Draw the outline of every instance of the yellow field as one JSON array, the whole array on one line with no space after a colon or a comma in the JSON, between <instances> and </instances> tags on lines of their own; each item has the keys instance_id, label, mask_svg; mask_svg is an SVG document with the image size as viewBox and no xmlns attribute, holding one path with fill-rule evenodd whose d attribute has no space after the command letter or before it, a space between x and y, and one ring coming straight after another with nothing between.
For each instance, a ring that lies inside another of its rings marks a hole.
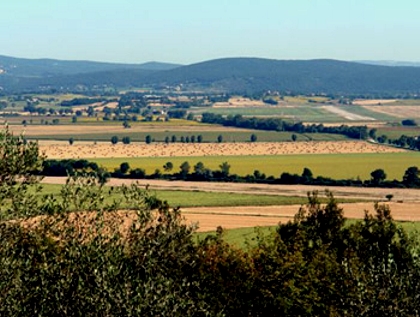
<instances>
[{"instance_id":1,"label":"yellow field","mask_svg":"<svg viewBox=\"0 0 420 317\"><path fill-rule=\"evenodd\" d=\"M330 142L326 141L314 142L291 142L225 143L162 143L144 144L146 143L117 144L113 145L108 142L97 143L89 142L78 142L70 146L68 142L50 141L40 141L40 149L49 158L106 158L151 157L168 157L209 156L272 155L303 154L334 154L357 153L387 153L406 152L405 150L381 145L368 143L363 141L346 141Z\"/></svg>"}]
</instances>

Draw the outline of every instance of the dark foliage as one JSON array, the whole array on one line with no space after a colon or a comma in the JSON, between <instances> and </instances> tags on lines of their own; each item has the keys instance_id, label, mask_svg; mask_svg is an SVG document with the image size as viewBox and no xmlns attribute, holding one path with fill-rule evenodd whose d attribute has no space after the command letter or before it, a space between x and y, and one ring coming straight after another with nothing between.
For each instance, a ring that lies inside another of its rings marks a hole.
<instances>
[{"instance_id":1,"label":"dark foliage","mask_svg":"<svg viewBox=\"0 0 420 317\"><path fill-rule=\"evenodd\" d=\"M323 133L340 134L355 139L366 139L368 135L368 128L365 126L352 126L342 125L337 127L335 126L325 126L322 124L317 124L305 125L302 123L291 123L278 118L260 118L252 117L250 118L239 115L224 117L220 114L206 113L208 112L202 114L202 122L205 123L218 124L226 126L231 126L249 129L277 131L282 131L302 133Z\"/></svg>"}]
</instances>

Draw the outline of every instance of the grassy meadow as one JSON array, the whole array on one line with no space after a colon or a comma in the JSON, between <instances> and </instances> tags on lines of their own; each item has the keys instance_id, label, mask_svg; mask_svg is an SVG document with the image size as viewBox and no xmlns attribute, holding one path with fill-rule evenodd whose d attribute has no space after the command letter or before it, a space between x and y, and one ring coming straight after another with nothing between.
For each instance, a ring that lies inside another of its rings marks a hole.
<instances>
[{"instance_id":1,"label":"grassy meadow","mask_svg":"<svg viewBox=\"0 0 420 317\"><path fill-rule=\"evenodd\" d=\"M150 192L160 199L168 202L173 207L179 207L183 208L192 207L222 207L245 206L263 206L286 205L298 205L307 203L307 197L268 195L258 194L260 195L220 192L188 191L172 190L151 190ZM58 195L63 185L43 184L41 193L43 194ZM122 197L118 194L114 194L105 198L109 203ZM353 202L357 200L345 199L337 199L338 202ZM326 198L320 197L320 202L327 202Z\"/></svg>"},{"instance_id":2,"label":"grassy meadow","mask_svg":"<svg viewBox=\"0 0 420 317\"><path fill-rule=\"evenodd\" d=\"M146 170L146 173L151 174L158 168L163 173L163 166L168 162L172 162L174 167L171 173L179 172L179 166L185 161L189 162L192 171L195 164L202 162L206 167L214 170L219 169L219 165L224 162L228 162L231 166L230 172L234 174L243 175L252 174L256 169L268 176L272 175L278 177L284 172L301 174L304 168L307 167L311 169L315 177L319 176L330 177L336 179L355 179L359 178L363 180L371 178L370 173L374 170L379 168L384 169L387 175L387 179L392 180L394 179L401 180L404 173L408 167L420 165L420 152L405 152L403 153L386 153L378 154L374 153L358 154L323 154L299 155L231 156L224 156L216 157L212 156L196 157L160 157L150 158L146 157L140 158L103 158L91 159L111 171L112 171L124 162L128 162L131 168L142 168Z\"/></svg>"}]
</instances>

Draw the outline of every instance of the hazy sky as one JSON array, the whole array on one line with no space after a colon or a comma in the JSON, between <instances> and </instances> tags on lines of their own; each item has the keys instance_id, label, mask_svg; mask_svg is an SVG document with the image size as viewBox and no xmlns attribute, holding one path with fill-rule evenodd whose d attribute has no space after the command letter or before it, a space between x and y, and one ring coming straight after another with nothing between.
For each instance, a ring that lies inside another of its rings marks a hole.
<instances>
[{"instance_id":1,"label":"hazy sky","mask_svg":"<svg viewBox=\"0 0 420 317\"><path fill-rule=\"evenodd\" d=\"M2 0L0 4L0 54L19 57L36 58L47 58L141 63L148 61L161 61L187 64L216 58L245 56L279 59L299 59L330 58L346 60L387 60L420 61L420 0L209 0L205 1L173 0L155 0L151 1L125 0Z\"/></svg>"}]
</instances>

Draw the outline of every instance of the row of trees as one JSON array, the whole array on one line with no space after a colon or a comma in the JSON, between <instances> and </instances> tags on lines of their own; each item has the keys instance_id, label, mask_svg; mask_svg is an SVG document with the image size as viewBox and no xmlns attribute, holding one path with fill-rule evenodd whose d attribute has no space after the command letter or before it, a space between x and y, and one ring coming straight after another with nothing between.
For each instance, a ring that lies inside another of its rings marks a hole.
<instances>
[{"instance_id":1,"label":"row of trees","mask_svg":"<svg viewBox=\"0 0 420 317\"><path fill-rule=\"evenodd\" d=\"M226 126L231 126L249 129L277 131L283 131L301 133L321 133L340 134L355 139L366 139L368 135L368 128L365 126L349 126L345 125L337 126L325 126L322 124L317 124L305 125L301 122L295 123L291 123L278 118L258 118L254 117L248 118L241 115L229 116L225 117L219 114L215 114L206 112L202 116L202 122L205 123L218 124Z\"/></svg>"},{"instance_id":2,"label":"row of trees","mask_svg":"<svg viewBox=\"0 0 420 317\"><path fill-rule=\"evenodd\" d=\"M242 250L226 242L223 228L219 227L215 235L208 235L197 242L195 226L186 224L179 209L171 209L168 205L138 186L124 187L104 187L93 177L71 177L57 196L41 193L37 179L31 174L43 165L36 144L25 143L22 138L14 138L6 132L0 135L0 257L0 316L7 316L230 316L417 316L420 305L420 251L418 240L408 235L392 218L388 207L375 204L375 215L366 214L363 220L348 224L341 209L331 194L327 193L328 203L321 205L316 192L308 195L308 203L300 208L292 221L280 224L268 235L257 234L256 243ZM109 202L104 197L116 194L123 198ZM122 219L121 209L133 211ZM45 215L39 222L35 215ZM128 218L133 224L127 226Z\"/></svg>"},{"instance_id":3,"label":"row of trees","mask_svg":"<svg viewBox=\"0 0 420 317\"><path fill-rule=\"evenodd\" d=\"M157 169L151 174L147 174L145 170L139 167L131 168L128 162L123 162L118 169L109 173L95 163L84 160L45 160L41 174L51 176L61 176L72 175L77 172L90 173L100 173L103 177L136 178L175 179L199 181L221 181L276 184L297 184L331 186L357 186L394 188L399 187L420 188L420 171L418 167L414 166L407 168L402 177L402 181L394 180L387 180L387 175L383 169L377 169L371 172L371 179L363 181L359 179L348 179L338 180L321 176L314 177L313 173L309 168L305 167L301 175L284 172L277 178L273 176L268 176L256 170L251 174L244 176L229 173L231 166L228 162L224 162L219 165L219 169L213 170L207 167L200 161L192 167L188 161L183 162L179 167L179 170L174 172L174 167L173 163L169 161L162 166L163 170Z\"/></svg>"},{"instance_id":4,"label":"row of trees","mask_svg":"<svg viewBox=\"0 0 420 317\"><path fill-rule=\"evenodd\" d=\"M420 151L420 137L418 136L416 137L403 135L401 136L397 139L393 139L389 138L385 135L378 136L377 138L375 134L372 134L372 138L376 140L377 142L381 143L385 143L399 147L414 150Z\"/></svg>"}]
</instances>

